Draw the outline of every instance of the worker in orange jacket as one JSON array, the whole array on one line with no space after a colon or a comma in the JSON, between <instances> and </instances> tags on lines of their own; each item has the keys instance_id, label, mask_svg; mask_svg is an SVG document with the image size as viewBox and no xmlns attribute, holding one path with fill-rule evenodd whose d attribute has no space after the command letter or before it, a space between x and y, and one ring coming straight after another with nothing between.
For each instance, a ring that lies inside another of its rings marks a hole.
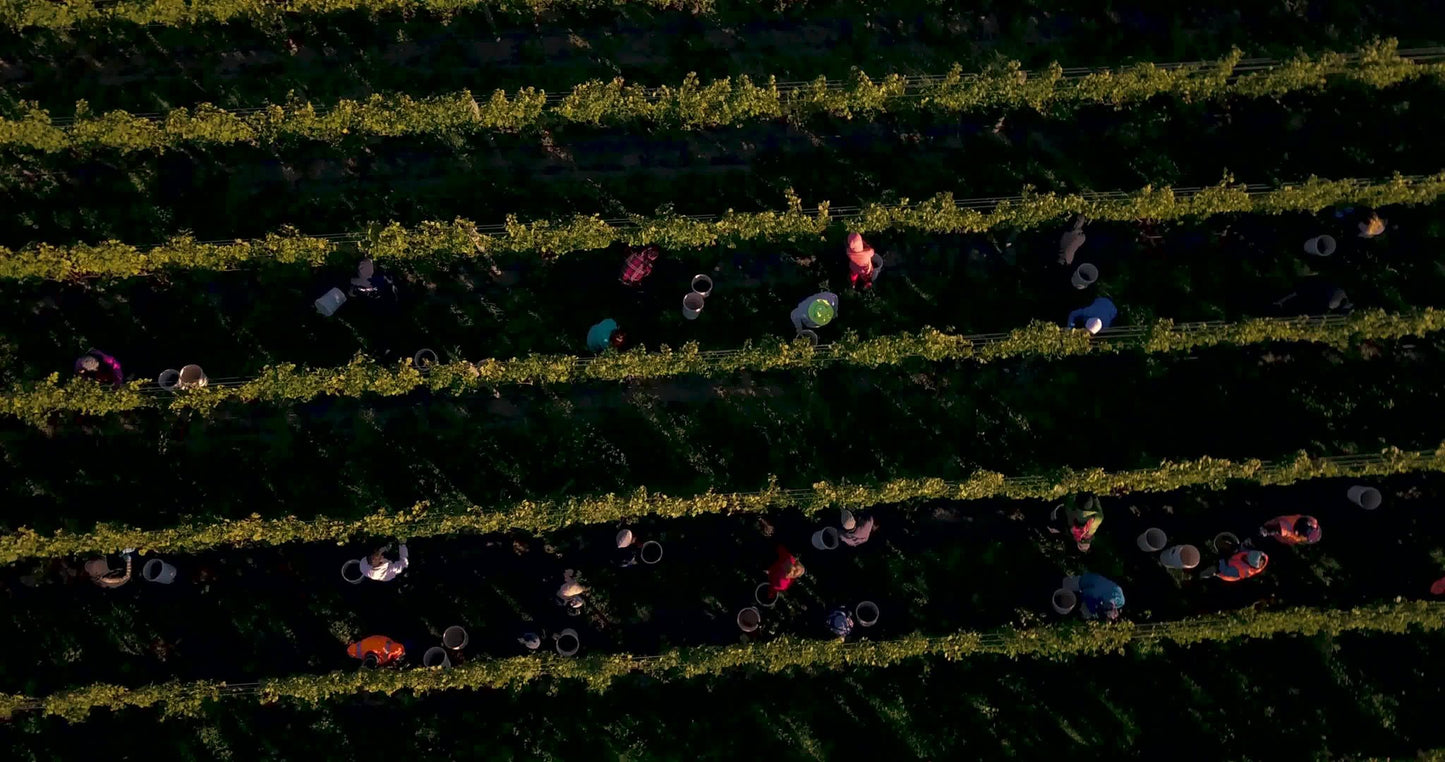
<instances>
[{"instance_id":1,"label":"worker in orange jacket","mask_svg":"<svg viewBox=\"0 0 1445 762\"><path fill-rule=\"evenodd\" d=\"M348 655L354 658L361 659L365 666L374 667L384 666L397 662L405 656L405 647L400 643L385 636L373 635L347 646Z\"/></svg>"},{"instance_id":2,"label":"worker in orange jacket","mask_svg":"<svg viewBox=\"0 0 1445 762\"><path fill-rule=\"evenodd\" d=\"M1220 560L1216 569L1207 571L1202 577L1207 578L1216 576L1225 582L1235 582L1244 580L1262 573L1265 569L1269 560L1267 554L1257 550L1242 550L1228 558Z\"/></svg>"}]
</instances>

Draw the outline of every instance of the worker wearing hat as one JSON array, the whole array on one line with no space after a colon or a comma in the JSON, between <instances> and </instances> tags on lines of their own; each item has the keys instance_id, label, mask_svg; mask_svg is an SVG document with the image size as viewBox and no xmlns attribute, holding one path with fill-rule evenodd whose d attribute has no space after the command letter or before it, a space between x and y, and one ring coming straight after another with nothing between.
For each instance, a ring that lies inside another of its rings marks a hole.
<instances>
[{"instance_id":1,"label":"worker wearing hat","mask_svg":"<svg viewBox=\"0 0 1445 762\"><path fill-rule=\"evenodd\" d=\"M1110 327L1118 315L1118 310L1115 304L1109 299L1105 297L1099 297L1087 306L1070 312L1066 321L1066 326L1073 328L1082 328L1092 334L1097 334L1100 330Z\"/></svg>"},{"instance_id":2,"label":"worker wearing hat","mask_svg":"<svg viewBox=\"0 0 1445 762\"><path fill-rule=\"evenodd\" d=\"M838 310L839 300L836 294L824 291L810 296L801 301L790 316L796 332L801 332L804 328L815 329L828 325L836 316Z\"/></svg>"},{"instance_id":3,"label":"worker wearing hat","mask_svg":"<svg viewBox=\"0 0 1445 762\"><path fill-rule=\"evenodd\" d=\"M1244 580L1262 573L1265 569L1269 560L1267 554L1257 550L1243 550L1226 559L1221 559L1212 574L1205 573L1205 577L1214 576L1226 582L1235 582Z\"/></svg>"}]
</instances>

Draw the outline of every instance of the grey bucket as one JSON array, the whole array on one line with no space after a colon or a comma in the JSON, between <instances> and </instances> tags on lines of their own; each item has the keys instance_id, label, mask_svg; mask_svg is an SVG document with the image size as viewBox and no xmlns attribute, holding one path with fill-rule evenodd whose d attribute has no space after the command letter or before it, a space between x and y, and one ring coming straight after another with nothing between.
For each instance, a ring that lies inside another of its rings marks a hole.
<instances>
[{"instance_id":1,"label":"grey bucket","mask_svg":"<svg viewBox=\"0 0 1445 762\"><path fill-rule=\"evenodd\" d=\"M874 625L878 622L880 615L878 605L870 601L864 601L859 603L855 609L855 618L858 624L863 627L870 627Z\"/></svg>"},{"instance_id":2,"label":"grey bucket","mask_svg":"<svg viewBox=\"0 0 1445 762\"><path fill-rule=\"evenodd\" d=\"M1367 510L1375 510L1382 504L1382 496L1378 489L1362 485L1357 485L1349 488L1346 495L1350 501Z\"/></svg>"},{"instance_id":3,"label":"grey bucket","mask_svg":"<svg viewBox=\"0 0 1445 762\"><path fill-rule=\"evenodd\" d=\"M1211 548L1216 552L1222 552L1226 547L1233 548L1238 548L1241 543L1237 535L1228 531L1218 533L1212 540L1210 544Z\"/></svg>"},{"instance_id":4,"label":"grey bucket","mask_svg":"<svg viewBox=\"0 0 1445 762\"><path fill-rule=\"evenodd\" d=\"M1078 602L1076 592L1067 589L1061 588L1053 593L1051 603L1054 610L1060 614L1067 614L1073 611Z\"/></svg>"},{"instance_id":5,"label":"grey bucket","mask_svg":"<svg viewBox=\"0 0 1445 762\"><path fill-rule=\"evenodd\" d=\"M710 295L713 289L713 282L711 278L704 274L700 274L693 276L691 283L691 291L705 298Z\"/></svg>"},{"instance_id":6,"label":"grey bucket","mask_svg":"<svg viewBox=\"0 0 1445 762\"><path fill-rule=\"evenodd\" d=\"M683 316L689 320L695 320L703 309L705 304L705 298L700 294L695 292L691 292L683 297L682 308Z\"/></svg>"},{"instance_id":7,"label":"grey bucket","mask_svg":"<svg viewBox=\"0 0 1445 762\"><path fill-rule=\"evenodd\" d=\"M455 650L459 650L466 647L469 642L469 636L465 629L459 626L450 626L443 632L442 639L443 646L448 649Z\"/></svg>"},{"instance_id":8,"label":"grey bucket","mask_svg":"<svg viewBox=\"0 0 1445 762\"><path fill-rule=\"evenodd\" d=\"M413 366L419 370L426 370L439 363L439 358L436 352L428 348L424 348L417 351L413 358Z\"/></svg>"},{"instance_id":9,"label":"grey bucket","mask_svg":"<svg viewBox=\"0 0 1445 762\"><path fill-rule=\"evenodd\" d=\"M797 338L802 339L808 342L810 346L816 346L819 342L819 337L817 333L808 329L802 329L797 333Z\"/></svg>"},{"instance_id":10,"label":"grey bucket","mask_svg":"<svg viewBox=\"0 0 1445 762\"><path fill-rule=\"evenodd\" d=\"M643 543L639 551L639 557L644 564L652 565L658 563L662 559L663 553L663 547L658 541L650 540Z\"/></svg>"},{"instance_id":11,"label":"grey bucket","mask_svg":"<svg viewBox=\"0 0 1445 762\"><path fill-rule=\"evenodd\" d=\"M1325 235L1321 235L1314 238L1308 239L1304 245L1304 250L1311 255L1323 257L1330 257L1336 250L1336 242L1331 236Z\"/></svg>"},{"instance_id":12,"label":"grey bucket","mask_svg":"<svg viewBox=\"0 0 1445 762\"><path fill-rule=\"evenodd\" d=\"M1071 278L1071 282L1076 289L1085 289L1094 284L1100 275L1096 265L1086 263L1081 265L1076 269Z\"/></svg>"},{"instance_id":13,"label":"grey bucket","mask_svg":"<svg viewBox=\"0 0 1445 762\"><path fill-rule=\"evenodd\" d=\"M736 621L739 627L743 632L748 633L756 631L760 625L761 619L761 613L756 607L745 607L738 612Z\"/></svg>"},{"instance_id":14,"label":"grey bucket","mask_svg":"<svg viewBox=\"0 0 1445 762\"><path fill-rule=\"evenodd\" d=\"M361 584L366 578L361 569L361 561L356 559L345 561L341 569L341 575L346 582L353 584Z\"/></svg>"},{"instance_id":15,"label":"grey bucket","mask_svg":"<svg viewBox=\"0 0 1445 762\"><path fill-rule=\"evenodd\" d=\"M815 532L812 537L811 542L814 548L821 550L829 550L836 549L839 544L839 533L837 528L829 526Z\"/></svg>"},{"instance_id":16,"label":"grey bucket","mask_svg":"<svg viewBox=\"0 0 1445 762\"><path fill-rule=\"evenodd\" d=\"M199 365L193 364L189 364L182 367L179 372L178 385L182 388L187 389L198 388L206 386L208 382L208 378Z\"/></svg>"},{"instance_id":17,"label":"grey bucket","mask_svg":"<svg viewBox=\"0 0 1445 762\"><path fill-rule=\"evenodd\" d=\"M554 637L556 650L561 656L573 656L577 654L580 649L580 638L574 629L568 628L563 630Z\"/></svg>"},{"instance_id":18,"label":"grey bucket","mask_svg":"<svg viewBox=\"0 0 1445 762\"><path fill-rule=\"evenodd\" d=\"M1201 560L1200 551L1194 545L1177 545L1164 551L1159 558L1161 564L1168 568L1185 570L1195 568Z\"/></svg>"},{"instance_id":19,"label":"grey bucket","mask_svg":"<svg viewBox=\"0 0 1445 762\"><path fill-rule=\"evenodd\" d=\"M333 288L314 302L315 306L319 314L325 317L330 317L346 302L346 296L339 288Z\"/></svg>"},{"instance_id":20,"label":"grey bucket","mask_svg":"<svg viewBox=\"0 0 1445 762\"><path fill-rule=\"evenodd\" d=\"M1167 545L1167 536L1163 531L1157 528L1149 528L1138 537L1137 542L1138 547L1143 551L1152 553L1161 551Z\"/></svg>"},{"instance_id":21,"label":"grey bucket","mask_svg":"<svg viewBox=\"0 0 1445 762\"><path fill-rule=\"evenodd\" d=\"M776 605L779 596L777 592L773 591L769 583L762 583L755 588L754 595L755 599L759 605L770 608Z\"/></svg>"},{"instance_id":22,"label":"grey bucket","mask_svg":"<svg viewBox=\"0 0 1445 762\"><path fill-rule=\"evenodd\" d=\"M180 371L173 369L168 369L161 372L157 378L157 384L163 389L169 391L174 391L178 386L180 379Z\"/></svg>"},{"instance_id":23,"label":"grey bucket","mask_svg":"<svg viewBox=\"0 0 1445 762\"><path fill-rule=\"evenodd\" d=\"M149 582L161 584L171 584L177 576L177 568L159 559L151 559L142 567L142 578Z\"/></svg>"},{"instance_id":24,"label":"grey bucket","mask_svg":"<svg viewBox=\"0 0 1445 762\"><path fill-rule=\"evenodd\" d=\"M440 647L431 647L424 653L422 661L423 666L428 667L440 667L444 669L449 668L452 666L449 658L445 649Z\"/></svg>"}]
</instances>

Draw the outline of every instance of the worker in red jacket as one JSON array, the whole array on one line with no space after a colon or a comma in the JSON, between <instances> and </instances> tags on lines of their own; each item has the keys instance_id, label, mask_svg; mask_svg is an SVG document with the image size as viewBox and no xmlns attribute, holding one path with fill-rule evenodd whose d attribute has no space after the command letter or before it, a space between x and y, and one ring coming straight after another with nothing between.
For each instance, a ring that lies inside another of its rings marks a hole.
<instances>
[{"instance_id":1,"label":"worker in red jacket","mask_svg":"<svg viewBox=\"0 0 1445 762\"><path fill-rule=\"evenodd\" d=\"M777 550L777 560L769 567L768 574L771 589L776 593L786 590L795 580L804 574L804 567L797 560L785 547L779 546Z\"/></svg>"},{"instance_id":2,"label":"worker in red jacket","mask_svg":"<svg viewBox=\"0 0 1445 762\"><path fill-rule=\"evenodd\" d=\"M1220 560L1216 569L1207 571L1202 577L1217 577L1226 582L1237 582L1261 574L1265 569L1269 560L1266 554L1257 550L1242 550L1228 558Z\"/></svg>"},{"instance_id":3,"label":"worker in red jacket","mask_svg":"<svg viewBox=\"0 0 1445 762\"><path fill-rule=\"evenodd\" d=\"M395 663L404 657L405 649L402 644L385 636L375 635L365 638L348 646L347 651L351 657L362 660L363 664L370 667L379 667Z\"/></svg>"}]
</instances>

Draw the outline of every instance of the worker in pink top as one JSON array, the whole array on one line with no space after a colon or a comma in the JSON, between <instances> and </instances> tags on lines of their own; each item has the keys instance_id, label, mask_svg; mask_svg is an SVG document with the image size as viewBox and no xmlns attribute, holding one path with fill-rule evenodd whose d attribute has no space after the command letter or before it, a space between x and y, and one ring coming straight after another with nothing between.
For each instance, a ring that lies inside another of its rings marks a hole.
<instances>
[{"instance_id":1,"label":"worker in pink top","mask_svg":"<svg viewBox=\"0 0 1445 762\"><path fill-rule=\"evenodd\" d=\"M846 253L849 259L850 275L850 281L855 288L869 289L880 272L883 264L881 258L862 238L860 234L850 233L847 240Z\"/></svg>"}]
</instances>

